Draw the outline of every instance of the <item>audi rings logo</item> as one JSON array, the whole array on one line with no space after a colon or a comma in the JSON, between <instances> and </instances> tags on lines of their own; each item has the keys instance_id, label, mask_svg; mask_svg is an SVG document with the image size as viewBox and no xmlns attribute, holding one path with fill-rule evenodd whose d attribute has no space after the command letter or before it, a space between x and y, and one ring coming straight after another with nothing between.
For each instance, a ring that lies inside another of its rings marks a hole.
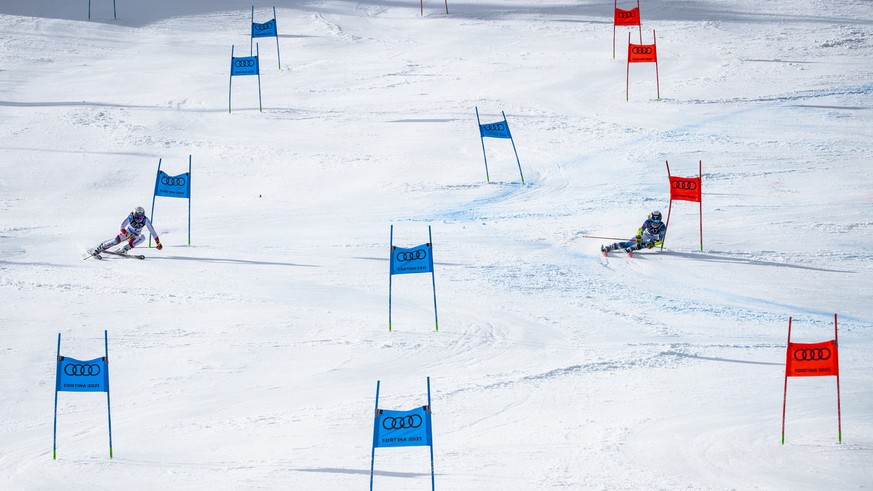
<instances>
[{"instance_id":1,"label":"audi rings logo","mask_svg":"<svg viewBox=\"0 0 873 491\"><path fill-rule=\"evenodd\" d=\"M698 184L694 181L674 180L671 186L675 189L688 190L695 190L698 188Z\"/></svg>"},{"instance_id":2,"label":"audi rings logo","mask_svg":"<svg viewBox=\"0 0 873 491\"><path fill-rule=\"evenodd\" d=\"M101 367L97 364L69 364L64 367L64 373L69 376L95 376L101 373Z\"/></svg>"},{"instance_id":3,"label":"audi rings logo","mask_svg":"<svg viewBox=\"0 0 873 491\"><path fill-rule=\"evenodd\" d=\"M423 418L417 414L413 414L408 416L398 417L387 417L382 420L382 427L387 430L412 429L420 427L423 422Z\"/></svg>"},{"instance_id":4,"label":"audi rings logo","mask_svg":"<svg viewBox=\"0 0 873 491\"><path fill-rule=\"evenodd\" d=\"M494 124L489 124L483 125L484 129L487 131L498 131L502 132L507 130L504 124L500 123L496 123Z\"/></svg>"},{"instance_id":5,"label":"audi rings logo","mask_svg":"<svg viewBox=\"0 0 873 491\"><path fill-rule=\"evenodd\" d=\"M258 30L272 30L273 28L273 23L274 22L270 21L262 24L255 24L255 29Z\"/></svg>"},{"instance_id":6,"label":"audi rings logo","mask_svg":"<svg viewBox=\"0 0 873 491\"><path fill-rule=\"evenodd\" d=\"M169 186L186 186L186 178L179 176L176 177L164 176L161 179L161 184Z\"/></svg>"},{"instance_id":7,"label":"audi rings logo","mask_svg":"<svg viewBox=\"0 0 873 491\"><path fill-rule=\"evenodd\" d=\"M637 14L636 10L625 11L623 10L617 10L616 13L616 17L622 19L629 19L636 18Z\"/></svg>"},{"instance_id":8,"label":"audi rings logo","mask_svg":"<svg viewBox=\"0 0 873 491\"><path fill-rule=\"evenodd\" d=\"M652 47L636 46L631 49L632 54L653 54L653 49Z\"/></svg>"},{"instance_id":9,"label":"audi rings logo","mask_svg":"<svg viewBox=\"0 0 873 491\"><path fill-rule=\"evenodd\" d=\"M236 59L238 60L234 60L234 66L239 68L248 67L254 67L255 65L255 60L251 59Z\"/></svg>"},{"instance_id":10,"label":"audi rings logo","mask_svg":"<svg viewBox=\"0 0 873 491\"><path fill-rule=\"evenodd\" d=\"M794 359L798 361L821 361L828 360L831 356L831 350L828 348L813 348L809 349L798 349L794 351Z\"/></svg>"},{"instance_id":11,"label":"audi rings logo","mask_svg":"<svg viewBox=\"0 0 873 491\"><path fill-rule=\"evenodd\" d=\"M406 251L398 252L395 257L398 262L403 262L421 260L425 259L427 256L427 252L423 249L419 249L414 251Z\"/></svg>"}]
</instances>

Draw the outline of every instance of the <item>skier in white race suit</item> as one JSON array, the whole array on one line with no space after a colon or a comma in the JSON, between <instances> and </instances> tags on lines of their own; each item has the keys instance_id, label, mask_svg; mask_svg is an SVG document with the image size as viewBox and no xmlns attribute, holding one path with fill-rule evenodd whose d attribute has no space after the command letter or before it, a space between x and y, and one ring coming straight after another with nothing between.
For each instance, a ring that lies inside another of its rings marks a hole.
<instances>
[{"instance_id":1,"label":"skier in white race suit","mask_svg":"<svg viewBox=\"0 0 873 491\"><path fill-rule=\"evenodd\" d=\"M98 247L91 251L92 255L98 255L102 252L124 241L128 242L118 252L124 254L145 240L143 233L143 228L147 228L155 240L157 249L161 251L162 245L158 236L149 218L145 214L143 207L136 207L121 224L120 228L120 232L117 236L102 243Z\"/></svg>"}]
</instances>

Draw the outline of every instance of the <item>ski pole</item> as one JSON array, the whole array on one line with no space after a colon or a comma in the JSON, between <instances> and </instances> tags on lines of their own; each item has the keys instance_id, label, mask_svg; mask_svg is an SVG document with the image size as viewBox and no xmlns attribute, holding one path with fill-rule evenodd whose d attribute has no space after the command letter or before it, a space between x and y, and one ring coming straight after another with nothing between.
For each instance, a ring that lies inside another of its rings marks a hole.
<instances>
[{"instance_id":1,"label":"ski pole","mask_svg":"<svg viewBox=\"0 0 873 491\"><path fill-rule=\"evenodd\" d=\"M627 238L607 237L600 236L580 235L581 238L596 239L604 239L609 240L624 241L628 240Z\"/></svg>"}]
</instances>

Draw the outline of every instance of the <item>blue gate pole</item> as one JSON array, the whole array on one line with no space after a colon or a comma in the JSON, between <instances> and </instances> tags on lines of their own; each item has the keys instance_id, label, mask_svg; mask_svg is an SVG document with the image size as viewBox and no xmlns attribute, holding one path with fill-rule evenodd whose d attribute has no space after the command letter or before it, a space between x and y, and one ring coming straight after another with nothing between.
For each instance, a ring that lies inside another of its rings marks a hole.
<instances>
[{"instance_id":1,"label":"blue gate pole","mask_svg":"<svg viewBox=\"0 0 873 491\"><path fill-rule=\"evenodd\" d=\"M259 52L259 46L257 42L255 45L256 50L256 54L255 56L258 62L258 71L257 75L258 79L259 105L259 112L262 112L261 91L260 67Z\"/></svg>"},{"instance_id":2,"label":"blue gate pole","mask_svg":"<svg viewBox=\"0 0 873 491\"><path fill-rule=\"evenodd\" d=\"M430 448L431 471L432 473L432 491L435 491L435 479L433 450L432 431L432 425L429 430L431 434L429 436L431 437ZM428 375L427 380L428 404L428 409L431 413L431 418L428 418L432 421L431 393L430 386L430 378Z\"/></svg>"},{"instance_id":3,"label":"blue gate pole","mask_svg":"<svg viewBox=\"0 0 873 491\"><path fill-rule=\"evenodd\" d=\"M89 0L88 5L88 18L90 21L91 17L91 0Z\"/></svg>"},{"instance_id":4,"label":"blue gate pole","mask_svg":"<svg viewBox=\"0 0 873 491\"><path fill-rule=\"evenodd\" d=\"M274 25L276 32L277 55L278 66L280 71L281 71L281 63L279 47L278 26L275 6L273 7L274 15Z\"/></svg>"},{"instance_id":5,"label":"blue gate pole","mask_svg":"<svg viewBox=\"0 0 873 491\"><path fill-rule=\"evenodd\" d=\"M61 335L62 334L58 333L58 341L56 361L56 374L55 393L54 402L53 447L53 460L56 460L56 450L57 428L57 411L58 391L57 391L60 374L59 370L60 366L60 353Z\"/></svg>"},{"instance_id":6,"label":"blue gate pole","mask_svg":"<svg viewBox=\"0 0 873 491\"><path fill-rule=\"evenodd\" d=\"M157 172L156 177L155 189L153 193L153 200L151 208L150 219L154 223L154 212L157 190L159 182L158 180L160 175L160 169L162 160L163 159L159 158L158 168ZM152 240L151 234L149 234L148 248L151 248L151 238Z\"/></svg>"},{"instance_id":7,"label":"blue gate pole","mask_svg":"<svg viewBox=\"0 0 873 491\"><path fill-rule=\"evenodd\" d=\"M394 250L393 243L393 223L390 227L389 256L389 320L388 324L389 328L389 333L392 329L392 286L393 270L392 272Z\"/></svg>"},{"instance_id":8,"label":"blue gate pole","mask_svg":"<svg viewBox=\"0 0 873 491\"><path fill-rule=\"evenodd\" d=\"M189 196L188 219L188 242L189 248L191 245L191 203L192 183L191 179L192 167L192 156L189 154L188 191Z\"/></svg>"},{"instance_id":9,"label":"blue gate pole","mask_svg":"<svg viewBox=\"0 0 873 491\"><path fill-rule=\"evenodd\" d=\"M231 103L232 95L232 87L233 67L234 47L232 44L231 63L229 82L229 104L228 109L229 113L231 113L231 109L232 101Z\"/></svg>"},{"instance_id":10,"label":"blue gate pole","mask_svg":"<svg viewBox=\"0 0 873 491\"><path fill-rule=\"evenodd\" d=\"M478 107L476 106L477 127L480 133L480 141L482 145L483 155L486 173L486 182L490 184L490 179L487 164L487 156L484 145L484 139L481 133L481 123L478 111Z\"/></svg>"},{"instance_id":11,"label":"blue gate pole","mask_svg":"<svg viewBox=\"0 0 873 491\"><path fill-rule=\"evenodd\" d=\"M113 0L113 9L114 19L117 19L116 2L116 0Z\"/></svg>"},{"instance_id":12,"label":"blue gate pole","mask_svg":"<svg viewBox=\"0 0 873 491\"><path fill-rule=\"evenodd\" d=\"M435 273L433 265L433 243L432 238L431 227L429 224L428 228L429 234L429 239L431 258L431 266L432 280L434 301L435 319L435 330L438 331L438 326L437 305L435 287Z\"/></svg>"},{"instance_id":13,"label":"blue gate pole","mask_svg":"<svg viewBox=\"0 0 873 491\"><path fill-rule=\"evenodd\" d=\"M109 371L108 342L108 332L104 329L105 353L105 361L104 366L106 371L105 378L106 382L107 404L108 423L109 443L109 451L110 459L113 459L112 437L111 422L111 413L109 381Z\"/></svg>"},{"instance_id":14,"label":"blue gate pole","mask_svg":"<svg viewBox=\"0 0 873 491\"><path fill-rule=\"evenodd\" d=\"M254 7L252 4L251 16L250 37L250 57L252 54L253 45L254 15Z\"/></svg>"},{"instance_id":15,"label":"blue gate pole","mask_svg":"<svg viewBox=\"0 0 873 491\"><path fill-rule=\"evenodd\" d=\"M510 138L515 155L517 160L518 168L520 173L522 185L525 183L519 159L514 141L510 130ZM507 129L509 129L508 123L506 119L505 113L502 110L502 113Z\"/></svg>"},{"instance_id":16,"label":"blue gate pole","mask_svg":"<svg viewBox=\"0 0 873 491\"><path fill-rule=\"evenodd\" d=\"M375 454L375 427L374 427L374 439L372 442L371 460L370 481L370 491L372 491L373 487L374 464ZM379 414L378 403L380 385L380 381L377 379L376 398L375 407L374 418L378 419ZM374 426L375 426L375 421L374 422Z\"/></svg>"}]
</instances>

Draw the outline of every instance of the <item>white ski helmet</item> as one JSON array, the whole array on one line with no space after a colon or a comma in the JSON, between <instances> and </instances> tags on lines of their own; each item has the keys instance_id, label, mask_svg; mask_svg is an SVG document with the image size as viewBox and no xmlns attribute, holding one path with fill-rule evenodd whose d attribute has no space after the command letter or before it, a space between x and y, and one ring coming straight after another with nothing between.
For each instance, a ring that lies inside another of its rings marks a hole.
<instances>
[{"instance_id":1,"label":"white ski helmet","mask_svg":"<svg viewBox=\"0 0 873 491\"><path fill-rule=\"evenodd\" d=\"M139 206L133 210L132 214L136 220L140 221L141 220L145 217L145 211L143 207Z\"/></svg>"}]
</instances>

